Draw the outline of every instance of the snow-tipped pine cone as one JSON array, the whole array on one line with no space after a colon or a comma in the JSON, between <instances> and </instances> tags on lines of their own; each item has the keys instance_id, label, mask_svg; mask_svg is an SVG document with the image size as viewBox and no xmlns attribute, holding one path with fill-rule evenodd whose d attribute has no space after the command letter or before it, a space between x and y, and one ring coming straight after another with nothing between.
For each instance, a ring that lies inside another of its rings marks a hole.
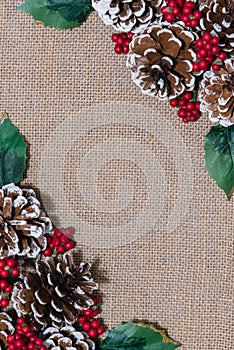
<instances>
[{"instance_id":1,"label":"snow-tipped pine cone","mask_svg":"<svg viewBox=\"0 0 234 350\"><path fill-rule=\"evenodd\" d=\"M133 81L140 87L143 93L153 96L157 96L161 99L174 98L183 93L185 90L190 91L194 89L195 83L195 78L192 73L193 67L193 61L197 57L193 49L193 45L196 39L195 34L187 30L181 24L170 24L164 22L162 23L153 25L138 35L134 37L130 45L130 50L127 61L127 66L131 69Z\"/></svg>"},{"instance_id":2,"label":"snow-tipped pine cone","mask_svg":"<svg viewBox=\"0 0 234 350\"><path fill-rule=\"evenodd\" d=\"M44 235L52 229L52 225L50 220L40 208L40 203L36 197L35 192L31 189L22 189L12 184L4 186L0 189L0 253L3 257L14 256L12 255L26 256L30 258L36 257L40 251L45 249L47 242Z\"/></svg>"},{"instance_id":3,"label":"snow-tipped pine cone","mask_svg":"<svg viewBox=\"0 0 234 350\"><path fill-rule=\"evenodd\" d=\"M44 330L42 337L44 339L43 343L47 348L49 350L67 350L65 349L74 350L95 350L95 344L88 336L86 332L82 331L78 331L71 326L66 326L60 329L55 327L50 327Z\"/></svg>"},{"instance_id":4,"label":"snow-tipped pine cone","mask_svg":"<svg viewBox=\"0 0 234 350\"><path fill-rule=\"evenodd\" d=\"M223 51L230 52L231 55L233 55L234 47L234 0L212 0L207 4L200 4L199 10L204 14L200 21L201 28L205 31L209 31L212 35L216 35L220 40L219 44Z\"/></svg>"},{"instance_id":5,"label":"snow-tipped pine cone","mask_svg":"<svg viewBox=\"0 0 234 350\"><path fill-rule=\"evenodd\" d=\"M60 327L74 323L81 309L88 309L93 303L91 296L93 291L97 289L97 285L93 280L91 276L90 269L91 265L87 263L81 263L78 268L74 266L71 259L68 254L64 254L62 259L54 258L46 258L46 261L38 261L36 265L36 272L29 273L22 281L16 282L12 294L12 299L16 312L20 315L27 315L43 326L51 326Z\"/></svg>"},{"instance_id":6,"label":"snow-tipped pine cone","mask_svg":"<svg viewBox=\"0 0 234 350\"><path fill-rule=\"evenodd\" d=\"M7 337L10 334L14 333L15 329L13 325L12 324L12 320L10 316L6 313L5 312L1 312L0 315L0 349L3 350L7 349L8 348Z\"/></svg>"},{"instance_id":7,"label":"snow-tipped pine cone","mask_svg":"<svg viewBox=\"0 0 234 350\"><path fill-rule=\"evenodd\" d=\"M165 0L133 0L135 1L127 0L92 0L92 5L104 22L104 23L108 25L112 25L115 30L123 32L139 32L148 27L152 23L157 20L158 21L162 18L161 7L165 4Z\"/></svg>"},{"instance_id":8,"label":"snow-tipped pine cone","mask_svg":"<svg viewBox=\"0 0 234 350\"><path fill-rule=\"evenodd\" d=\"M201 90L199 95L199 99L201 102L201 111L209 113L210 120L213 122L218 122L222 125L226 127L234 124L234 58L228 59L224 62L224 68L222 68L218 71L213 71L211 70L204 73L203 79L201 82Z\"/></svg>"}]
</instances>

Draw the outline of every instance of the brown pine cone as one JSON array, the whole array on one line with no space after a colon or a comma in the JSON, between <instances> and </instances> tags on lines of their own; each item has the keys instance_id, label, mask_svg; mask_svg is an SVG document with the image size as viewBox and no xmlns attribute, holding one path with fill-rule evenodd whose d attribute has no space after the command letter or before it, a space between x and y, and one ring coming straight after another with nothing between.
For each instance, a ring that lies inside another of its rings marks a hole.
<instances>
[{"instance_id":1,"label":"brown pine cone","mask_svg":"<svg viewBox=\"0 0 234 350\"><path fill-rule=\"evenodd\" d=\"M92 279L90 271L90 264L86 263L81 263L78 268L73 266L71 259L68 254L64 254L62 260L55 258L47 258L45 262L39 260L36 265L36 272L30 273L21 282L16 282L12 294L12 298L16 312L20 315L28 315L39 323L44 326L48 326L52 325L56 327L60 327L74 323L81 309L86 309L93 305L93 301L91 297L93 291L97 289L97 285Z\"/></svg>"},{"instance_id":2,"label":"brown pine cone","mask_svg":"<svg viewBox=\"0 0 234 350\"><path fill-rule=\"evenodd\" d=\"M40 203L36 198L34 191L30 189L21 189L13 184L9 184L0 189L0 254L5 257L14 255L25 256L32 258L37 256L40 251L46 248L46 238L43 236L53 228L50 220L43 212L40 208Z\"/></svg>"},{"instance_id":3,"label":"brown pine cone","mask_svg":"<svg viewBox=\"0 0 234 350\"><path fill-rule=\"evenodd\" d=\"M88 337L87 333L82 331L78 331L71 326L66 326L60 329L55 327L50 327L46 329L43 333L42 337L44 340L43 345L45 345L48 350L63 350L67 349L72 350L95 350L95 343Z\"/></svg>"},{"instance_id":4,"label":"brown pine cone","mask_svg":"<svg viewBox=\"0 0 234 350\"><path fill-rule=\"evenodd\" d=\"M209 113L210 120L213 122L218 122L222 125L226 127L234 124L234 58L224 61L224 68L222 68L218 71L208 71L204 74L203 79L201 82L201 89L200 93L199 98L201 102L201 111Z\"/></svg>"},{"instance_id":5,"label":"brown pine cone","mask_svg":"<svg viewBox=\"0 0 234 350\"><path fill-rule=\"evenodd\" d=\"M196 56L192 46L195 40L195 35L178 24L169 24L166 22L160 24L156 24L147 29L133 39L130 45L130 50L126 65L132 70L132 79L141 89L143 93L153 96L157 96L161 99L174 98L179 95L185 90L189 91L194 89L195 79L192 73L193 65L193 60L195 60Z\"/></svg>"},{"instance_id":6,"label":"brown pine cone","mask_svg":"<svg viewBox=\"0 0 234 350\"><path fill-rule=\"evenodd\" d=\"M224 51L229 52L233 55L234 47L234 0L213 0L206 4L200 4L199 10L203 13L203 17L201 18L200 23L202 29L209 32L213 35L216 35L219 39L219 44Z\"/></svg>"},{"instance_id":7,"label":"brown pine cone","mask_svg":"<svg viewBox=\"0 0 234 350\"><path fill-rule=\"evenodd\" d=\"M10 334L14 333L15 329L13 325L12 324L12 320L10 316L6 313L2 312L0 314L0 348L1 350L5 350L8 349L7 336Z\"/></svg>"},{"instance_id":8,"label":"brown pine cone","mask_svg":"<svg viewBox=\"0 0 234 350\"><path fill-rule=\"evenodd\" d=\"M104 22L104 23L108 25L112 25L115 30L123 32L139 32L147 27L156 20L159 21L162 17L161 11L161 7L165 4L165 0L133 0L135 1L127 0L92 0L92 5Z\"/></svg>"}]
</instances>

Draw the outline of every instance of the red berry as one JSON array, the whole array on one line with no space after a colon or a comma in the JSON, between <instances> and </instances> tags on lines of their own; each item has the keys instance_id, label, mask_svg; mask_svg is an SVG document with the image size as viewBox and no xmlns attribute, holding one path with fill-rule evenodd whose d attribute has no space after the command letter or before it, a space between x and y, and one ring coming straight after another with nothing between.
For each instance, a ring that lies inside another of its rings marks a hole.
<instances>
[{"instance_id":1,"label":"red berry","mask_svg":"<svg viewBox=\"0 0 234 350\"><path fill-rule=\"evenodd\" d=\"M9 343L13 343L15 339L14 335L13 334L9 334L8 336L7 334L7 342Z\"/></svg>"},{"instance_id":2,"label":"red berry","mask_svg":"<svg viewBox=\"0 0 234 350\"><path fill-rule=\"evenodd\" d=\"M211 51L211 54L215 55L219 53L220 49L220 47L216 45L214 46L213 47Z\"/></svg>"},{"instance_id":3,"label":"red berry","mask_svg":"<svg viewBox=\"0 0 234 350\"><path fill-rule=\"evenodd\" d=\"M92 312L94 312L90 309L86 310L84 310L84 316L87 318L91 318L92 316Z\"/></svg>"},{"instance_id":4,"label":"red berry","mask_svg":"<svg viewBox=\"0 0 234 350\"><path fill-rule=\"evenodd\" d=\"M170 7L176 7L177 5L177 1L175 0L169 0L167 4L169 8Z\"/></svg>"},{"instance_id":5,"label":"red berry","mask_svg":"<svg viewBox=\"0 0 234 350\"><path fill-rule=\"evenodd\" d=\"M174 21L175 17L172 13L168 12L166 13L165 13L164 17L166 21L170 22L170 23Z\"/></svg>"},{"instance_id":6,"label":"red berry","mask_svg":"<svg viewBox=\"0 0 234 350\"><path fill-rule=\"evenodd\" d=\"M213 37L212 40L211 40L213 45L218 45L219 44L219 40L218 37Z\"/></svg>"},{"instance_id":7,"label":"red berry","mask_svg":"<svg viewBox=\"0 0 234 350\"><path fill-rule=\"evenodd\" d=\"M204 45L204 49L208 51L212 50L213 45L209 42L208 42Z\"/></svg>"},{"instance_id":8,"label":"red berry","mask_svg":"<svg viewBox=\"0 0 234 350\"><path fill-rule=\"evenodd\" d=\"M73 241L69 241L69 242L65 244L66 251L67 250L73 249L75 245Z\"/></svg>"},{"instance_id":9,"label":"red berry","mask_svg":"<svg viewBox=\"0 0 234 350\"><path fill-rule=\"evenodd\" d=\"M60 245L56 247L56 251L60 254L63 254L66 250L66 248L64 246Z\"/></svg>"},{"instance_id":10,"label":"red berry","mask_svg":"<svg viewBox=\"0 0 234 350\"><path fill-rule=\"evenodd\" d=\"M180 99L182 100L179 100L179 105L180 107L184 107L186 105L186 101L184 99Z\"/></svg>"},{"instance_id":11,"label":"red berry","mask_svg":"<svg viewBox=\"0 0 234 350\"><path fill-rule=\"evenodd\" d=\"M90 330L91 326L89 322L84 322L82 325L82 329L86 331Z\"/></svg>"},{"instance_id":12,"label":"red berry","mask_svg":"<svg viewBox=\"0 0 234 350\"><path fill-rule=\"evenodd\" d=\"M183 14L188 15L192 14L193 10L190 6L185 6L182 11Z\"/></svg>"},{"instance_id":13,"label":"red berry","mask_svg":"<svg viewBox=\"0 0 234 350\"><path fill-rule=\"evenodd\" d=\"M96 317L98 314L98 310L96 309L92 311L92 317Z\"/></svg>"},{"instance_id":14,"label":"red berry","mask_svg":"<svg viewBox=\"0 0 234 350\"><path fill-rule=\"evenodd\" d=\"M91 321L91 327L93 328L97 328L101 325L100 324L99 320L94 319L96 320Z\"/></svg>"},{"instance_id":15,"label":"red berry","mask_svg":"<svg viewBox=\"0 0 234 350\"><path fill-rule=\"evenodd\" d=\"M129 47L128 46L124 46L123 49L123 53L126 54L129 52Z\"/></svg>"},{"instance_id":16,"label":"red berry","mask_svg":"<svg viewBox=\"0 0 234 350\"><path fill-rule=\"evenodd\" d=\"M59 237L63 234L61 230L57 229L54 230L54 235L53 236Z\"/></svg>"},{"instance_id":17,"label":"red berry","mask_svg":"<svg viewBox=\"0 0 234 350\"><path fill-rule=\"evenodd\" d=\"M87 320L85 316L79 316L77 319L78 323L83 324L85 321L86 323L86 319Z\"/></svg>"},{"instance_id":18,"label":"red berry","mask_svg":"<svg viewBox=\"0 0 234 350\"><path fill-rule=\"evenodd\" d=\"M203 40L202 39L198 39L196 42L196 47L199 48L203 48L204 44Z\"/></svg>"},{"instance_id":19,"label":"red berry","mask_svg":"<svg viewBox=\"0 0 234 350\"><path fill-rule=\"evenodd\" d=\"M130 40L131 39L133 38L134 34L135 33L129 32L128 31L127 36Z\"/></svg>"},{"instance_id":20,"label":"red berry","mask_svg":"<svg viewBox=\"0 0 234 350\"><path fill-rule=\"evenodd\" d=\"M18 276L20 272L18 268L13 268L11 272L11 274L13 277L17 277Z\"/></svg>"},{"instance_id":21,"label":"red berry","mask_svg":"<svg viewBox=\"0 0 234 350\"><path fill-rule=\"evenodd\" d=\"M200 102L195 102L195 108L198 110L200 110Z\"/></svg>"},{"instance_id":22,"label":"red berry","mask_svg":"<svg viewBox=\"0 0 234 350\"><path fill-rule=\"evenodd\" d=\"M60 243L60 239L57 237L53 237L51 243L53 245L53 249L56 245L57 247Z\"/></svg>"},{"instance_id":23,"label":"red berry","mask_svg":"<svg viewBox=\"0 0 234 350\"><path fill-rule=\"evenodd\" d=\"M123 32L119 34L121 35L120 36L124 39L128 38L127 37L127 33Z\"/></svg>"},{"instance_id":24,"label":"red berry","mask_svg":"<svg viewBox=\"0 0 234 350\"><path fill-rule=\"evenodd\" d=\"M22 326L22 333L26 334L27 333L31 330L30 329L28 325L24 325L26 326Z\"/></svg>"},{"instance_id":25,"label":"red berry","mask_svg":"<svg viewBox=\"0 0 234 350\"><path fill-rule=\"evenodd\" d=\"M9 344L8 347L9 350L15 350L15 345L13 344Z\"/></svg>"},{"instance_id":26,"label":"red berry","mask_svg":"<svg viewBox=\"0 0 234 350\"><path fill-rule=\"evenodd\" d=\"M171 99L170 102L170 106L175 107L177 107L179 103L180 102L176 99Z\"/></svg>"},{"instance_id":27,"label":"red berry","mask_svg":"<svg viewBox=\"0 0 234 350\"><path fill-rule=\"evenodd\" d=\"M27 345L27 349L30 350L34 350L34 343L28 343Z\"/></svg>"},{"instance_id":28,"label":"red berry","mask_svg":"<svg viewBox=\"0 0 234 350\"><path fill-rule=\"evenodd\" d=\"M12 292L13 288L12 284L11 286L10 284L6 289L5 287L5 292L9 294Z\"/></svg>"},{"instance_id":29,"label":"red berry","mask_svg":"<svg viewBox=\"0 0 234 350\"><path fill-rule=\"evenodd\" d=\"M183 95L183 99L187 101L190 101L188 100L192 99L193 95L193 93L189 92L185 92Z\"/></svg>"},{"instance_id":30,"label":"red berry","mask_svg":"<svg viewBox=\"0 0 234 350\"><path fill-rule=\"evenodd\" d=\"M194 2L190 1L186 1L184 5L187 7L190 7L194 9L196 5L195 4Z\"/></svg>"},{"instance_id":31,"label":"red berry","mask_svg":"<svg viewBox=\"0 0 234 350\"><path fill-rule=\"evenodd\" d=\"M124 42L124 46L130 46L128 45L132 42L131 41L130 39L126 39Z\"/></svg>"},{"instance_id":32,"label":"red berry","mask_svg":"<svg viewBox=\"0 0 234 350\"><path fill-rule=\"evenodd\" d=\"M116 44L114 48L115 53L120 54L123 52L123 48L122 45L120 45Z\"/></svg>"},{"instance_id":33,"label":"red berry","mask_svg":"<svg viewBox=\"0 0 234 350\"><path fill-rule=\"evenodd\" d=\"M104 333L104 328L100 326L97 330L99 336L100 335Z\"/></svg>"},{"instance_id":34,"label":"red berry","mask_svg":"<svg viewBox=\"0 0 234 350\"><path fill-rule=\"evenodd\" d=\"M186 111L186 117L191 117L192 113L191 111Z\"/></svg>"},{"instance_id":35,"label":"red berry","mask_svg":"<svg viewBox=\"0 0 234 350\"><path fill-rule=\"evenodd\" d=\"M188 123L189 121L186 117L181 120L185 123Z\"/></svg>"},{"instance_id":36,"label":"red berry","mask_svg":"<svg viewBox=\"0 0 234 350\"><path fill-rule=\"evenodd\" d=\"M208 52L207 54L207 51L203 48L199 50L199 53L200 57L204 57L203 58L207 56Z\"/></svg>"},{"instance_id":37,"label":"red berry","mask_svg":"<svg viewBox=\"0 0 234 350\"><path fill-rule=\"evenodd\" d=\"M0 270L0 276L4 278L10 277L9 276L9 271L4 269L2 270Z\"/></svg>"},{"instance_id":38,"label":"red berry","mask_svg":"<svg viewBox=\"0 0 234 350\"><path fill-rule=\"evenodd\" d=\"M192 122L196 121L197 118L195 116L191 116L190 119L191 123Z\"/></svg>"},{"instance_id":39,"label":"red berry","mask_svg":"<svg viewBox=\"0 0 234 350\"><path fill-rule=\"evenodd\" d=\"M34 332L32 331L30 331L26 333L26 337L32 339L30 340L34 339Z\"/></svg>"},{"instance_id":40,"label":"red berry","mask_svg":"<svg viewBox=\"0 0 234 350\"><path fill-rule=\"evenodd\" d=\"M6 261L7 260L3 259L1 260L0 261L0 269L3 269L6 265Z\"/></svg>"},{"instance_id":41,"label":"red berry","mask_svg":"<svg viewBox=\"0 0 234 350\"><path fill-rule=\"evenodd\" d=\"M60 240L62 243L66 243L70 241L70 238L64 235L62 235L60 236Z\"/></svg>"},{"instance_id":42,"label":"red berry","mask_svg":"<svg viewBox=\"0 0 234 350\"><path fill-rule=\"evenodd\" d=\"M18 325L21 325L26 322L25 318L21 317L18 317L17 320L16 319Z\"/></svg>"},{"instance_id":43,"label":"red berry","mask_svg":"<svg viewBox=\"0 0 234 350\"><path fill-rule=\"evenodd\" d=\"M163 6L161 9L161 12L164 16L167 12L167 8L169 8L167 6Z\"/></svg>"},{"instance_id":44,"label":"red berry","mask_svg":"<svg viewBox=\"0 0 234 350\"><path fill-rule=\"evenodd\" d=\"M38 346L42 345L43 341L41 338L35 338L37 339L33 342Z\"/></svg>"},{"instance_id":45,"label":"red berry","mask_svg":"<svg viewBox=\"0 0 234 350\"><path fill-rule=\"evenodd\" d=\"M98 336L98 332L97 329L91 328L88 332L89 337L92 338L96 338Z\"/></svg>"},{"instance_id":46,"label":"red berry","mask_svg":"<svg viewBox=\"0 0 234 350\"><path fill-rule=\"evenodd\" d=\"M182 20L185 24L189 22L190 19L188 15L184 15L184 14L180 16L180 20Z\"/></svg>"},{"instance_id":47,"label":"red berry","mask_svg":"<svg viewBox=\"0 0 234 350\"><path fill-rule=\"evenodd\" d=\"M193 65L193 71L196 72L200 71L200 68L198 63L196 62L194 62Z\"/></svg>"},{"instance_id":48,"label":"red berry","mask_svg":"<svg viewBox=\"0 0 234 350\"><path fill-rule=\"evenodd\" d=\"M188 26L194 28L198 26L198 20L195 18L191 19L188 23Z\"/></svg>"},{"instance_id":49,"label":"red berry","mask_svg":"<svg viewBox=\"0 0 234 350\"><path fill-rule=\"evenodd\" d=\"M195 106L194 102L188 102L186 105L186 110L188 111L192 111L195 107Z\"/></svg>"},{"instance_id":50,"label":"red berry","mask_svg":"<svg viewBox=\"0 0 234 350\"><path fill-rule=\"evenodd\" d=\"M201 60L198 64L200 69L204 71L208 70L209 66L208 62L205 60Z\"/></svg>"},{"instance_id":51,"label":"red berry","mask_svg":"<svg viewBox=\"0 0 234 350\"><path fill-rule=\"evenodd\" d=\"M218 64L213 64L212 67L213 70L216 71L220 70L220 65Z\"/></svg>"},{"instance_id":52,"label":"red berry","mask_svg":"<svg viewBox=\"0 0 234 350\"><path fill-rule=\"evenodd\" d=\"M4 290L9 286L9 283L5 280L0 280L0 288Z\"/></svg>"},{"instance_id":53,"label":"red berry","mask_svg":"<svg viewBox=\"0 0 234 350\"><path fill-rule=\"evenodd\" d=\"M207 61L210 63L214 62L213 61L213 56L207 56L206 58L206 62Z\"/></svg>"},{"instance_id":54,"label":"red berry","mask_svg":"<svg viewBox=\"0 0 234 350\"><path fill-rule=\"evenodd\" d=\"M226 60L227 56L225 52L220 52L218 56L219 59L223 61Z\"/></svg>"},{"instance_id":55,"label":"red berry","mask_svg":"<svg viewBox=\"0 0 234 350\"><path fill-rule=\"evenodd\" d=\"M120 36L119 36L116 42L118 45L123 45L124 43L124 38L123 38Z\"/></svg>"},{"instance_id":56,"label":"red berry","mask_svg":"<svg viewBox=\"0 0 234 350\"><path fill-rule=\"evenodd\" d=\"M204 32L202 36L202 40L206 42L210 42L212 39L212 35L208 32Z\"/></svg>"},{"instance_id":57,"label":"red berry","mask_svg":"<svg viewBox=\"0 0 234 350\"><path fill-rule=\"evenodd\" d=\"M197 19L201 19L202 15L202 12L198 10L196 10L193 12L193 16Z\"/></svg>"},{"instance_id":58,"label":"red berry","mask_svg":"<svg viewBox=\"0 0 234 350\"><path fill-rule=\"evenodd\" d=\"M172 10L172 14L176 16L179 16L181 12L180 8L178 7L174 7Z\"/></svg>"},{"instance_id":59,"label":"red berry","mask_svg":"<svg viewBox=\"0 0 234 350\"><path fill-rule=\"evenodd\" d=\"M52 251L50 248L48 248L44 250L43 253L44 256L51 256L53 252Z\"/></svg>"},{"instance_id":60,"label":"red berry","mask_svg":"<svg viewBox=\"0 0 234 350\"><path fill-rule=\"evenodd\" d=\"M15 259L9 258L6 260L6 265L11 268L18 266L18 263Z\"/></svg>"},{"instance_id":61,"label":"red berry","mask_svg":"<svg viewBox=\"0 0 234 350\"><path fill-rule=\"evenodd\" d=\"M9 304L9 300L4 298L0 300L0 305L3 307L7 307Z\"/></svg>"},{"instance_id":62,"label":"red berry","mask_svg":"<svg viewBox=\"0 0 234 350\"><path fill-rule=\"evenodd\" d=\"M180 118L184 118L186 116L186 112L185 109L179 109L177 113L177 114Z\"/></svg>"},{"instance_id":63,"label":"red berry","mask_svg":"<svg viewBox=\"0 0 234 350\"><path fill-rule=\"evenodd\" d=\"M40 350L47 350L47 347L45 345L41 345L39 349Z\"/></svg>"}]
</instances>

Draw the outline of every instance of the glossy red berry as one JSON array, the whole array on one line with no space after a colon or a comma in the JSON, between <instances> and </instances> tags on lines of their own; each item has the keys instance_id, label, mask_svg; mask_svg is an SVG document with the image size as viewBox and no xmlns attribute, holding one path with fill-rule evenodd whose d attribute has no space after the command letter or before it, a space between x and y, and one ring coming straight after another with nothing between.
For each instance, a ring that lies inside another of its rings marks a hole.
<instances>
[{"instance_id":1,"label":"glossy red berry","mask_svg":"<svg viewBox=\"0 0 234 350\"><path fill-rule=\"evenodd\" d=\"M126 54L129 52L129 47L127 46L123 46L123 53Z\"/></svg>"},{"instance_id":2,"label":"glossy red berry","mask_svg":"<svg viewBox=\"0 0 234 350\"><path fill-rule=\"evenodd\" d=\"M101 325L100 324L99 320L94 319L96 320L91 321L91 327L93 328L97 328Z\"/></svg>"},{"instance_id":3,"label":"glossy red berry","mask_svg":"<svg viewBox=\"0 0 234 350\"><path fill-rule=\"evenodd\" d=\"M12 284L11 286L10 284L6 289L5 287L5 292L9 294L12 292L13 288Z\"/></svg>"},{"instance_id":4,"label":"glossy red berry","mask_svg":"<svg viewBox=\"0 0 234 350\"><path fill-rule=\"evenodd\" d=\"M85 321L86 323L86 319L87 320L85 316L79 316L77 319L78 323L83 324Z\"/></svg>"},{"instance_id":5,"label":"glossy red berry","mask_svg":"<svg viewBox=\"0 0 234 350\"><path fill-rule=\"evenodd\" d=\"M186 110L188 111L192 111L195 107L195 106L194 102L188 102L186 105Z\"/></svg>"},{"instance_id":6,"label":"glossy red berry","mask_svg":"<svg viewBox=\"0 0 234 350\"><path fill-rule=\"evenodd\" d=\"M111 36L113 42L117 42L117 40L119 36L117 33L112 34L112 38Z\"/></svg>"},{"instance_id":7,"label":"glossy red berry","mask_svg":"<svg viewBox=\"0 0 234 350\"><path fill-rule=\"evenodd\" d=\"M189 121L186 117L181 120L185 123L188 123Z\"/></svg>"},{"instance_id":8,"label":"glossy red berry","mask_svg":"<svg viewBox=\"0 0 234 350\"><path fill-rule=\"evenodd\" d=\"M13 268L17 266L18 266L18 261L14 260L16 259L8 258L6 261L6 265L11 268Z\"/></svg>"},{"instance_id":9,"label":"glossy red berry","mask_svg":"<svg viewBox=\"0 0 234 350\"><path fill-rule=\"evenodd\" d=\"M7 307L9 304L9 300L4 298L0 300L0 306L5 307Z\"/></svg>"},{"instance_id":10,"label":"glossy red berry","mask_svg":"<svg viewBox=\"0 0 234 350\"><path fill-rule=\"evenodd\" d=\"M70 241L66 243L65 246L66 250L68 250L73 249L75 245L73 241Z\"/></svg>"},{"instance_id":11,"label":"glossy red berry","mask_svg":"<svg viewBox=\"0 0 234 350\"><path fill-rule=\"evenodd\" d=\"M192 100L193 94L192 92L185 92L183 95L183 99L187 101L189 101L191 98Z\"/></svg>"},{"instance_id":12,"label":"glossy red berry","mask_svg":"<svg viewBox=\"0 0 234 350\"><path fill-rule=\"evenodd\" d=\"M208 42L212 41L213 43L212 39L213 41L212 36L209 32L204 32L202 36L202 40L206 42Z\"/></svg>"},{"instance_id":13,"label":"glossy red berry","mask_svg":"<svg viewBox=\"0 0 234 350\"><path fill-rule=\"evenodd\" d=\"M96 338L98 336L98 332L97 329L93 328L91 328L88 332L89 337L92 338Z\"/></svg>"},{"instance_id":14,"label":"glossy red berry","mask_svg":"<svg viewBox=\"0 0 234 350\"><path fill-rule=\"evenodd\" d=\"M9 286L9 283L5 280L0 280L0 288L4 290Z\"/></svg>"},{"instance_id":15,"label":"glossy red berry","mask_svg":"<svg viewBox=\"0 0 234 350\"><path fill-rule=\"evenodd\" d=\"M228 55L224 52L220 52L218 56L219 59L223 61L226 60L227 56Z\"/></svg>"},{"instance_id":16,"label":"glossy red berry","mask_svg":"<svg viewBox=\"0 0 234 350\"><path fill-rule=\"evenodd\" d=\"M13 268L11 272L11 274L13 277L17 277L18 276L20 272L18 268Z\"/></svg>"},{"instance_id":17,"label":"glossy red berry","mask_svg":"<svg viewBox=\"0 0 234 350\"><path fill-rule=\"evenodd\" d=\"M21 317L18 317L17 320L16 319L18 325L22 325L23 323L27 323L26 322L25 318Z\"/></svg>"},{"instance_id":18,"label":"glossy red berry","mask_svg":"<svg viewBox=\"0 0 234 350\"><path fill-rule=\"evenodd\" d=\"M186 116L186 112L185 109L179 109L177 113L177 114L180 118L184 118Z\"/></svg>"},{"instance_id":19,"label":"glossy red berry","mask_svg":"<svg viewBox=\"0 0 234 350\"><path fill-rule=\"evenodd\" d=\"M86 331L90 330L91 326L89 322L84 322L81 327L82 327L82 329Z\"/></svg>"},{"instance_id":20,"label":"glossy red berry","mask_svg":"<svg viewBox=\"0 0 234 350\"><path fill-rule=\"evenodd\" d=\"M98 310L96 309L92 311L92 317L96 317L98 314Z\"/></svg>"},{"instance_id":21,"label":"glossy red berry","mask_svg":"<svg viewBox=\"0 0 234 350\"><path fill-rule=\"evenodd\" d=\"M0 270L0 276L3 278L8 278L9 276L9 271L4 269L2 270Z\"/></svg>"},{"instance_id":22,"label":"glossy red berry","mask_svg":"<svg viewBox=\"0 0 234 350\"><path fill-rule=\"evenodd\" d=\"M123 52L123 48L122 45L120 45L116 44L114 48L114 50L117 54L121 54Z\"/></svg>"},{"instance_id":23,"label":"glossy red berry","mask_svg":"<svg viewBox=\"0 0 234 350\"><path fill-rule=\"evenodd\" d=\"M129 32L128 31L127 36L130 40L131 39L133 38L134 34L135 33Z\"/></svg>"},{"instance_id":24,"label":"glossy red berry","mask_svg":"<svg viewBox=\"0 0 234 350\"><path fill-rule=\"evenodd\" d=\"M6 261L7 260L3 259L1 260L0 261L0 269L3 269L6 265Z\"/></svg>"},{"instance_id":25,"label":"glossy red berry","mask_svg":"<svg viewBox=\"0 0 234 350\"><path fill-rule=\"evenodd\" d=\"M118 45L123 45L124 43L124 38L123 38L119 36L116 42Z\"/></svg>"},{"instance_id":26,"label":"glossy red berry","mask_svg":"<svg viewBox=\"0 0 234 350\"><path fill-rule=\"evenodd\" d=\"M164 17L166 21L170 22L170 23L174 21L175 17L172 13L168 12L166 13L165 13Z\"/></svg>"},{"instance_id":27,"label":"glossy red berry","mask_svg":"<svg viewBox=\"0 0 234 350\"><path fill-rule=\"evenodd\" d=\"M180 107L184 107L186 105L186 101L184 99L180 99L179 101L179 105Z\"/></svg>"},{"instance_id":28,"label":"glossy red berry","mask_svg":"<svg viewBox=\"0 0 234 350\"><path fill-rule=\"evenodd\" d=\"M194 62L193 65L193 71L196 72L200 71L200 68L198 63L196 62Z\"/></svg>"},{"instance_id":29,"label":"glossy red berry","mask_svg":"<svg viewBox=\"0 0 234 350\"><path fill-rule=\"evenodd\" d=\"M219 53L220 49L221 48L217 45L216 45L212 47L211 54L213 55L217 55Z\"/></svg>"},{"instance_id":30,"label":"glossy red berry","mask_svg":"<svg viewBox=\"0 0 234 350\"><path fill-rule=\"evenodd\" d=\"M60 245L56 247L56 251L60 254L63 254L66 250L66 248L64 246Z\"/></svg>"},{"instance_id":31,"label":"glossy red berry","mask_svg":"<svg viewBox=\"0 0 234 350\"><path fill-rule=\"evenodd\" d=\"M170 102L170 106L175 107L177 107L179 103L180 102L176 99L171 99Z\"/></svg>"},{"instance_id":32,"label":"glossy red berry","mask_svg":"<svg viewBox=\"0 0 234 350\"><path fill-rule=\"evenodd\" d=\"M104 329L104 328L100 326L99 328L98 326L97 333L98 331L98 335L99 335L103 334L105 330Z\"/></svg>"},{"instance_id":33,"label":"glossy red berry","mask_svg":"<svg viewBox=\"0 0 234 350\"><path fill-rule=\"evenodd\" d=\"M218 37L213 37L212 40L211 40L213 45L218 45L219 44L219 40Z\"/></svg>"},{"instance_id":34,"label":"glossy red berry","mask_svg":"<svg viewBox=\"0 0 234 350\"><path fill-rule=\"evenodd\" d=\"M53 237L51 243L54 247L58 246L60 243L60 238L56 237Z\"/></svg>"},{"instance_id":35,"label":"glossy red berry","mask_svg":"<svg viewBox=\"0 0 234 350\"><path fill-rule=\"evenodd\" d=\"M48 248L44 250L43 253L44 256L51 256L53 252L52 249Z\"/></svg>"},{"instance_id":36,"label":"glossy red berry","mask_svg":"<svg viewBox=\"0 0 234 350\"><path fill-rule=\"evenodd\" d=\"M196 10L193 12L193 16L197 19L201 19L202 15L202 12L198 10Z\"/></svg>"},{"instance_id":37,"label":"glossy red berry","mask_svg":"<svg viewBox=\"0 0 234 350\"><path fill-rule=\"evenodd\" d=\"M200 69L206 71L209 67L209 65L207 61L205 60L200 60L198 64Z\"/></svg>"},{"instance_id":38,"label":"glossy red berry","mask_svg":"<svg viewBox=\"0 0 234 350\"><path fill-rule=\"evenodd\" d=\"M84 315L85 317L90 318L92 317L92 312L94 312L90 309L86 310L84 310Z\"/></svg>"},{"instance_id":39,"label":"glossy red berry","mask_svg":"<svg viewBox=\"0 0 234 350\"><path fill-rule=\"evenodd\" d=\"M220 65L218 64L212 64L212 68L215 72L216 71L220 70Z\"/></svg>"}]
</instances>

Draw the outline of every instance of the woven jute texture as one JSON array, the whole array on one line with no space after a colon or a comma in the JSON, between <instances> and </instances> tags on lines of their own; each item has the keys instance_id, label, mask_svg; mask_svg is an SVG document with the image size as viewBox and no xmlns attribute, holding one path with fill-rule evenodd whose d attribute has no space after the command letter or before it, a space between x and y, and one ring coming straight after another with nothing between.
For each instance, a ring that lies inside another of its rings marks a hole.
<instances>
[{"instance_id":1,"label":"woven jute texture","mask_svg":"<svg viewBox=\"0 0 234 350\"><path fill-rule=\"evenodd\" d=\"M167 328L169 335L183 344L183 350L233 350L231 307L233 279L231 265L233 234L233 198L229 203L223 193L205 171L203 143L210 126L208 119L205 115L195 124L183 125L169 104L143 95L131 81L130 73L125 66L126 56L114 54L111 39L112 30L103 24L97 14L93 12L85 23L78 28L66 31L47 28L35 23L29 15L16 10L21 1L4 1L0 3L1 51L1 112L6 111L28 141L30 158L24 184L35 188L42 201L45 209L57 227L74 226L76 234L77 247L75 259L83 259L93 262L93 273L99 283L103 301L102 315L108 328L129 320L148 321Z\"/></svg>"}]
</instances>

